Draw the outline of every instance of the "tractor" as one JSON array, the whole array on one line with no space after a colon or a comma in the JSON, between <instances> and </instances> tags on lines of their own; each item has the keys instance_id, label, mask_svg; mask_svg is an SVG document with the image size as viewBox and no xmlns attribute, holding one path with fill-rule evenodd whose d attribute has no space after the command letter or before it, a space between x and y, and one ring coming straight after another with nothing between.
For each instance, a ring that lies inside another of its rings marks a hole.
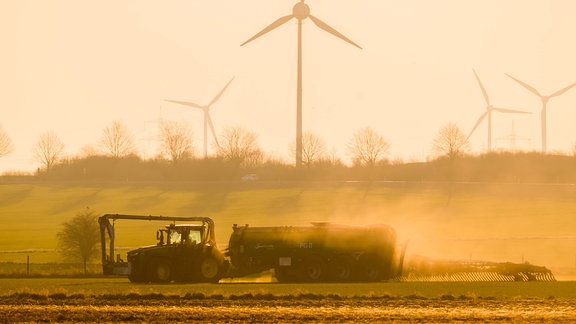
<instances>
[{"instance_id":1,"label":"tractor","mask_svg":"<svg viewBox=\"0 0 576 324\"><path fill-rule=\"evenodd\" d=\"M207 217L189 217L147 216L108 214L99 218L102 247L103 274L111 274L128 275L129 280L133 282L144 282L167 283L172 281L181 282L217 282L228 273L229 264L222 253L217 247L214 232L214 221ZM152 220L168 222L184 221L190 223L182 224L172 223L157 231L156 236L157 244L143 247L127 252L127 262L122 260L118 255L114 260L114 244L115 234L114 227L110 220L114 221L119 219L140 220ZM106 249L106 234L108 232L109 250Z\"/></svg>"}]
</instances>

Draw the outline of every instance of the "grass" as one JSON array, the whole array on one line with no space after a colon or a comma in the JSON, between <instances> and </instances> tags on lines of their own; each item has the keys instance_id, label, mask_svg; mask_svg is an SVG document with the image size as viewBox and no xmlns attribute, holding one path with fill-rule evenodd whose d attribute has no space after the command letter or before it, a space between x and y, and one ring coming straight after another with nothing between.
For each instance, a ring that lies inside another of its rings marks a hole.
<instances>
[{"instance_id":1,"label":"grass","mask_svg":"<svg viewBox=\"0 0 576 324\"><path fill-rule=\"evenodd\" d=\"M15 262L15 256L30 255L32 262L60 262L58 254L45 252L56 249L56 234L61 228L61 224L88 206L99 214L110 213L153 215L192 215L212 217L216 223L216 236L220 246L226 246L233 224L257 226L284 225L306 225L313 221L328 221L351 225L384 223L392 225L397 230L400 242L409 241L407 253L437 258L524 262L547 266L556 272L576 272L576 237L574 230L576 226L576 187L571 185L499 184L393 183L283 183L267 182L245 183L206 183L164 182L160 183L95 183L91 184L61 183L0 184L0 219L3 234L0 238L0 262ZM118 247L135 247L154 243L156 229L164 225L157 222L117 221Z\"/></svg>"}]
</instances>

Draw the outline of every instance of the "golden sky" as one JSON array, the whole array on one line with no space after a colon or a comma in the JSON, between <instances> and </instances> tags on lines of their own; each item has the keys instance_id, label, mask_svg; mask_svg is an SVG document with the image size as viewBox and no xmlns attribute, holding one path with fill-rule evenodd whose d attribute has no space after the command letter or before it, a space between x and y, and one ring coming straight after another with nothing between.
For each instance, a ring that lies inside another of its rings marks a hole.
<instances>
[{"instance_id":1,"label":"golden sky","mask_svg":"<svg viewBox=\"0 0 576 324\"><path fill-rule=\"evenodd\" d=\"M197 156L202 154L202 111L165 102L167 98L207 104L234 75L234 80L210 112L218 133L228 126L242 126L255 132L263 149L274 156L293 162L288 148L295 138L296 45L297 27L293 20L244 46L239 45L280 17L291 14L295 0L251 0L237 1L209 0L155 1L149 0L45 1L3 0L0 5L0 124L12 139L15 149L11 155L0 158L0 170L33 170L40 165L33 159L32 148L43 131L53 131L64 141L66 154L75 155L86 145L96 146L105 128L118 119L133 133L143 157L154 155L156 124L159 118L188 121L193 130ZM517 136L525 138L516 142L517 149L540 150L540 99L507 77L507 73L531 85L544 94L550 94L576 81L576 18L576 1L566 0L393 0L307 0L312 14L363 47L359 49L316 27L309 18L303 21L303 128L322 137L330 149L346 160L346 145L356 130L370 126L391 143L390 158L401 158L406 161L425 160L431 153L431 143L438 130L448 122L454 122L467 134L487 107L472 70L478 73L494 106L530 111L530 115L493 113L493 148L510 148L511 142L500 138L510 135L513 122ZM568 152L576 141L576 92L575 88L548 102L548 151ZM487 126L484 122L471 136L473 152L483 152L487 146Z\"/></svg>"}]
</instances>

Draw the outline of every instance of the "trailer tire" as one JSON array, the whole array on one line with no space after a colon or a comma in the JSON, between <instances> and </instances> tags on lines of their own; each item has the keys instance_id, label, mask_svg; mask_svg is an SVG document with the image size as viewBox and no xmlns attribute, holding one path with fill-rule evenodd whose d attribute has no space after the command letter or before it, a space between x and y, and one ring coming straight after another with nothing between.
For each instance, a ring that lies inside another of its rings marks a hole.
<instances>
[{"instance_id":1,"label":"trailer tire","mask_svg":"<svg viewBox=\"0 0 576 324\"><path fill-rule=\"evenodd\" d=\"M162 259L157 259L152 262L150 270L151 271L150 276L151 281L153 282L166 283L172 281L173 271L172 266L168 260Z\"/></svg>"},{"instance_id":2,"label":"trailer tire","mask_svg":"<svg viewBox=\"0 0 576 324\"><path fill-rule=\"evenodd\" d=\"M338 282L348 282L352 280L354 271L354 261L352 258L344 257L338 257L333 260L330 263L329 277L331 281Z\"/></svg>"},{"instance_id":3,"label":"trailer tire","mask_svg":"<svg viewBox=\"0 0 576 324\"><path fill-rule=\"evenodd\" d=\"M381 281L384 274L380 260L375 257L366 257L360 260L359 272L360 280L366 282L372 282Z\"/></svg>"},{"instance_id":4,"label":"trailer tire","mask_svg":"<svg viewBox=\"0 0 576 324\"><path fill-rule=\"evenodd\" d=\"M212 255L206 255L199 263L198 268L198 272L200 281L205 282L210 282L217 283L221 279L222 273L222 268L219 261Z\"/></svg>"},{"instance_id":5,"label":"trailer tire","mask_svg":"<svg viewBox=\"0 0 576 324\"><path fill-rule=\"evenodd\" d=\"M311 257L305 258L302 262L300 266L300 279L305 282L320 282L325 280L326 276L326 268L325 263L322 258L315 256L317 257Z\"/></svg>"}]
</instances>

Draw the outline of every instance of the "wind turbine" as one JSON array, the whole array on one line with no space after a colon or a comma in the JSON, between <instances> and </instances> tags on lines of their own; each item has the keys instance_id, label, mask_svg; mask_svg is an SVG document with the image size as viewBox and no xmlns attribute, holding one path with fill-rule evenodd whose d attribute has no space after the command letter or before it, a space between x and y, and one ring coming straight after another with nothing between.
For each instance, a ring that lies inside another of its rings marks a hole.
<instances>
[{"instance_id":1,"label":"wind turbine","mask_svg":"<svg viewBox=\"0 0 576 324\"><path fill-rule=\"evenodd\" d=\"M298 27L298 38L297 61L297 110L296 143L296 166L300 167L302 163L302 21L309 17L315 25L327 32L332 34L341 39L361 49L361 47L319 19L311 15L309 6L304 3L304 0L301 0L293 6L292 14L280 18L240 45L240 47L284 24L293 18L297 19Z\"/></svg>"},{"instance_id":2,"label":"wind turbine","mask_svg":"<svg viewBox=\"0 0 576 324\"><path fill-rule=\"evenodd\" d=\"M231 82L234 80L234 76L215 97L208 104L203 106L192 102L189 102L164 99L166 101L183 105L191 107L198 108L202 109L204 113L204 128L203 133L204 131L204 158L208 157L207 156L207 136L208 138L207 130L208 126L210 127L212 134L217 145L219 146L216 133L213 124L212 120L210 116L210 108L222 95Z\"/></svg>"},{"instance_id":3,"label":"wind turbine","mask_svg":"<svg viewBox=\"0 0 576 324\"><path fill-rule=\"evenodd\" d=\"M486 107L486 111L480 116L475 125L469 134L467 139L469 139L472 134L484 119L487 117L488 129L488 139L487 143L488 147L488 152L492 151L492 143L491 145L492 139L491 131L492 125L492 119L491 115L492 111L496 111L504 113L530 113L528 112L522 111L503 108L499 108L495 107L491 104L487 93L482 83L475 70L473 70L475 76L477 80L487 105Z\"/></svg>"},{"instance_id":4,"label":"wind turbine","mask_svg":"<svg viewBox=\"0 0 576 324\"><path fill-rule=\"evenodd\" d=\"M557 91L550 95L546 96L541 94L533 87L515 78L508 74L505 74L509 77L536 95L540 98L542 102L541 117L542 141L542 153L545 154L546 152L546 142L547 144L546 135L547 134L546 127L546 117L547 103L550 98L558 96L562 94L570 89L576 85L576 82L562 89Z\"/></svg>"}]
</instances>

